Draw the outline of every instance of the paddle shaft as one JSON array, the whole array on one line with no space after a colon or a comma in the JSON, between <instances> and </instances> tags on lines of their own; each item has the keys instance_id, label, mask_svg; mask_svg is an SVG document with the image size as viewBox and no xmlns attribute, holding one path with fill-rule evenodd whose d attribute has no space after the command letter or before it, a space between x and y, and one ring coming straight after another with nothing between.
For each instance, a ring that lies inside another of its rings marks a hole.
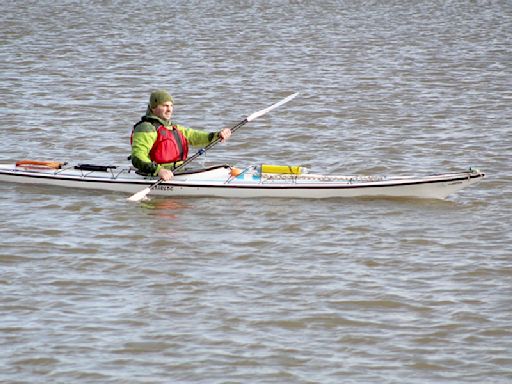
<instances>
[{"instance_id":1,"label":"paddle shaft","mask_svg":"<svg viewBox=\"0 0 512 384\"><path fill-rule=\"evenodd\" d=\"M206 146L198 151L193 155L188 158L181 164L174 168L173 171L174 172L177 170L182 168L198 157L200 156L215 145L222 140L219 136L216 139L211 142ZM238 129L247 123L249 121L246 119L243 120L229 130L233 133Z\"/></svg>"},{"instance_id":2,"label":"paddle shaft","mask_svg":"<svg viewBox=\"0 0 512 384\"><path fill-rule=\"evenodd\" d=\"M247 123L259 117L284 104L296 97L299 93L294 93L285 98L278 102L262 110L255 112L231 128L232 133ZM182 168L201 155L218 143L218 142L222 140L219 136L216 139L209 143L209 144L187 159L181 164L175 168L174 168L173 172ZM143 198L153 189L164 181L163 179L159 179L149 187L131 196L128 200L137 201Z\"/></svg>"},{"instance_id":3,"label":"paddle shaft","mask_svg":"<svg viewBox=\"0 0 512 384\"><path fill-rule=\"evenodd\" d=\"M262 110L255 112L247 117L243 120L231 128L231 132L234 132L247 123L263 115L295 98L299 93L295 93L290 95L278 102ZM173 170L173 172L183 167L188 164L196 158L203 154L223 139L218 137L207 145L207 146L201 149L196 153L192 156L187 159Z\"/></svg>"}]
</instances>

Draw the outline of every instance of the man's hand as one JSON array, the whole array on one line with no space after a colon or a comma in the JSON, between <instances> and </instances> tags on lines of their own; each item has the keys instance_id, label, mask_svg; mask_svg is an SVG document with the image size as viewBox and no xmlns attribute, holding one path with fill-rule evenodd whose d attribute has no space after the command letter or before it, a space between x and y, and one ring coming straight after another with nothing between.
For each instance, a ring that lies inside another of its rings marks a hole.
<instances>
[{"instance_id":1,"label":"man's hand","mask_svg":"<svg viewBox=\"0 0 512 384\"><path fill-rule=\"evenodd\" d=\"M219 132L219 137L222 142L227 140L231 136L231 132L232 133L230 128L225 128Z\"/></svg>"},{"instance_id":2,"label":"man's hand","mask_svg":"<svg viewBox=\"0 0 512 384\"><path fill-rule=\"evenodd\" d=\"M173 178L174 175L173 172L167 169L163 168L162 168L158 171L158 175L162 180L167 181Z\"/></svg>"}]
</instances>

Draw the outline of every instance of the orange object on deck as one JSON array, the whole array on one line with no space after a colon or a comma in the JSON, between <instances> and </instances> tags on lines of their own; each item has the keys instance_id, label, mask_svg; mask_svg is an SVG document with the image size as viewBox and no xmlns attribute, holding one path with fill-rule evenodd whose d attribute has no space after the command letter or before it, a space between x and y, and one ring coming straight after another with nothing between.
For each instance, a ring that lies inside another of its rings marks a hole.
<instances>
[{"instance_id":1,"label":"orange object on deck","mask_svg":"<svg viewBox=\"0 0 512 384\"><path fill-rule=\"evenodd\" d=\"M230 174L233 177L235 177L239 176L242 172L242 170L238 168L235 167L231 167Z\"/></svg>"},{"instance_id":2,"label":"orange object on deck","mask_svg":"<svg viewBox=\"0 0 512 384\"><path fill-rule=\"evenodd\" d=\"M42 168L61 169L63 165L67 164L65 163L54 161L46 161L26 160L22 160L17 162L16 163L16 167L37 168Z\"/></svg>"}]
</instances>

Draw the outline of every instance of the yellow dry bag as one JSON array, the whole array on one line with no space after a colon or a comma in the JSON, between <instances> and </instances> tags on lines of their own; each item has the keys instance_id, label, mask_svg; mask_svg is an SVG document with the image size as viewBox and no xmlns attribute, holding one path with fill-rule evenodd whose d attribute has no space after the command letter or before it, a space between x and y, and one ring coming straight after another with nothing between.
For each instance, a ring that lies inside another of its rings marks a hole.
<instances>
[{"instance_id":1,"label":"yellow dry bag","mask_svg":"<svg viewBox=\"0 0 512 384\"><path fill-rule=\"evenodd\" d=\"M261 167L261 173L274 174L294 174L299 175L303 173L305 173L305 168L298 166L278 165L274 165L262 164Z\"/></svg>"}]
</instances>

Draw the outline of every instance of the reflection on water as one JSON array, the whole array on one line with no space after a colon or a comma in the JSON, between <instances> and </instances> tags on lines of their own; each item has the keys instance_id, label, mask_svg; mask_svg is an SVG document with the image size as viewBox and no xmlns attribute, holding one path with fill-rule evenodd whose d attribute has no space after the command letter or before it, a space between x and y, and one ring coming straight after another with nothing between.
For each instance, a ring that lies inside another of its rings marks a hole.
<instances>
[{"instance_id":1,"label":"reflection on water","mask_svg":"<svg viewBox=\"0 0 512 384\"><path fill-rule=\"evenodd\" d=\"M142 200L139 204L142 209L163 218L173 219L177 218L180 211L192 209L194 204L187 203L187 199L178 199L168 198L154 197L148 196Z\"/></svg>"}]
</instances>

